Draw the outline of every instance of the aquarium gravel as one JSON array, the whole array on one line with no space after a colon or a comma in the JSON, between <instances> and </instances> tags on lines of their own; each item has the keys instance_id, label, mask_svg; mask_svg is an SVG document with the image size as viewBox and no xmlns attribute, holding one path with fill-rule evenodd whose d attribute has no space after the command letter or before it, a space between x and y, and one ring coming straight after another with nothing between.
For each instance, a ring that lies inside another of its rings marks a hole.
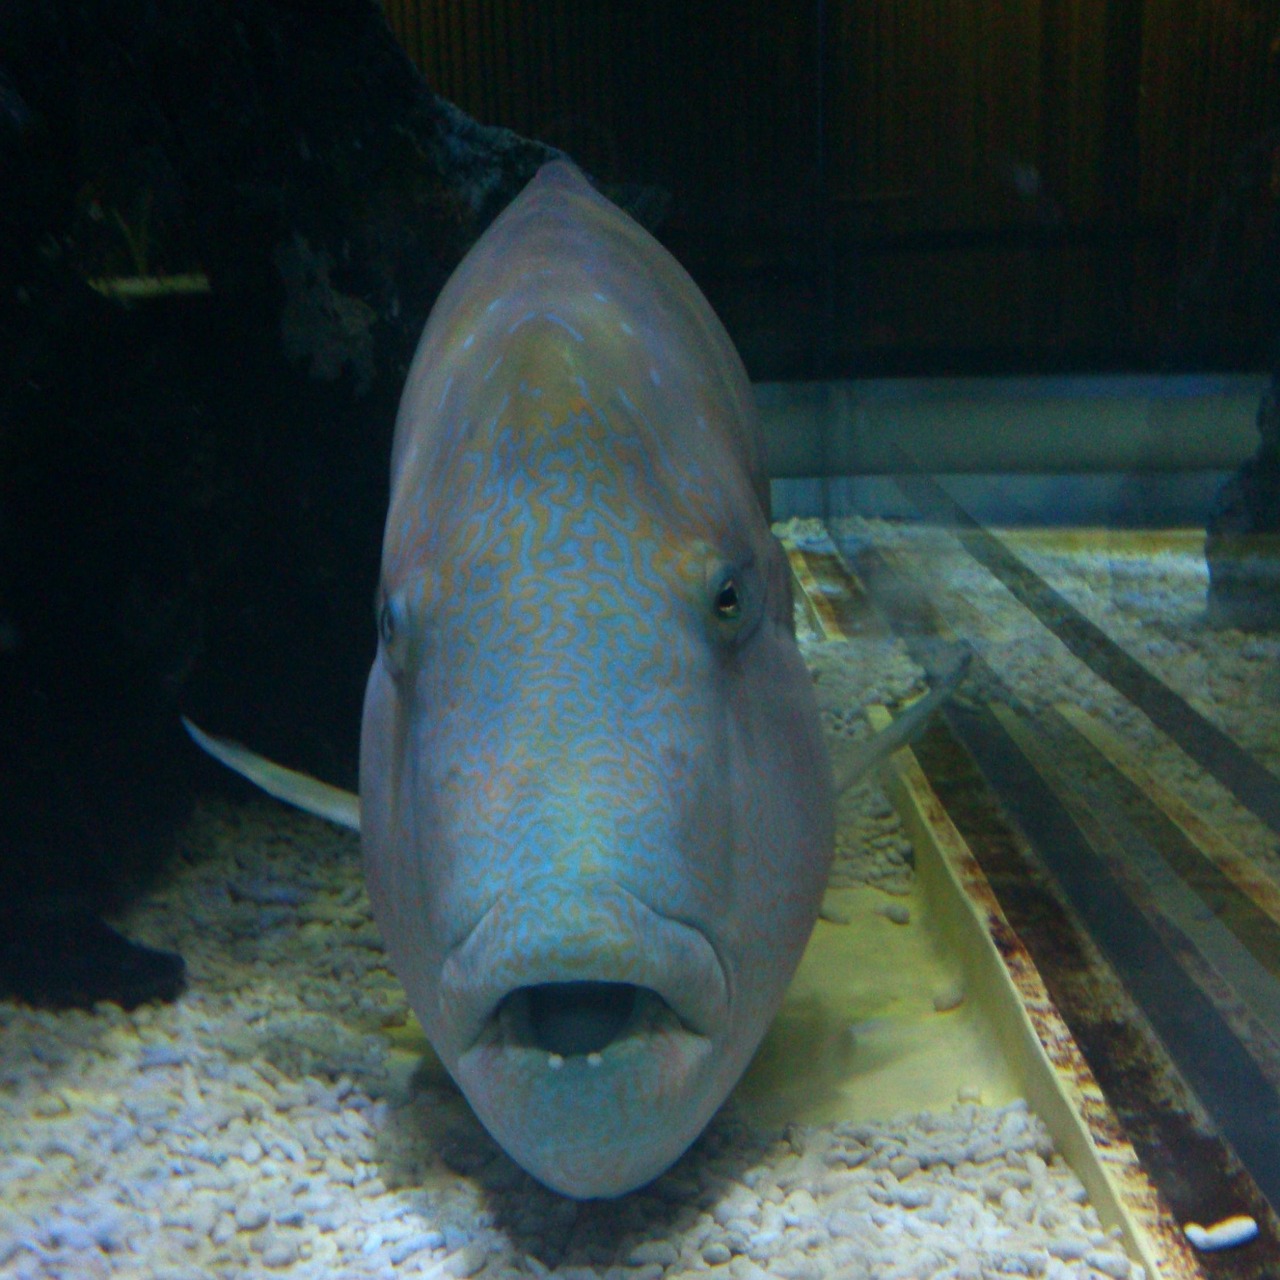
<instances>
[{"instance_id":1,"label":"aquarium gravel","mask_svg":"<svg viewBox=\"0 0 1280 1280\"><path fill-rule=\"evenodd\" d=\"M306 1277L670 1277L694 1275L791 1280L973 1280L995 1276L1137 1280L1143 1270L1124 1255L1117 1230L1105 1230L1040 1122L1021 1101L993 1108L962 1088L953 1107L870 1122L760 1127L734 1098L677 1166L648 1187L617 1201L574 1203L525 1176L488 1138L428 1050L386 961L364 897L356 838L265 801L207 802L196 812L169 880L118 924L140 941L181 951L188 963L189 989L174 1005L55 1013L0 1003L0 1277L134 1277L174 1280L271 1275ZM913 866L909 843L879 785L868 781L843 802L833 886L868 885L885 893L883 914L905 926ZM893 703L921 688L922 672L890 641L827 645L804 635L826 721L836 738L866 732L856 708L871 700Z\"/></svg>"},{"instance_id":2,"label":"aquarium gravel","mask_svg":"<svg viewBox=\"0 0 1280 1280\"><path fill-rule=\"evenodd\" d=\"M653 1185L617 1202L577 1203L555 1195L528 1178L493 1145L428 1053L383 957L363 893L355 840L305 816L256 802L206 805L190 826L182 863L165 886L122 923L135 937L181 950L189 960L190 988L174 1005L57 1013L0 1004L0 1275L18 1278L135 1276L174 1280L268 1274L313 1277L611 1276L650 1280L704 1272L735 1279L824 1277L1137 1276L1113 1233L1105 1232L1038 1121L1020 1102L998 1109L961 1101L951 1110L876 1123L758 1129L732 1100L692 1151Z\"/></svg>"}]
</instances>

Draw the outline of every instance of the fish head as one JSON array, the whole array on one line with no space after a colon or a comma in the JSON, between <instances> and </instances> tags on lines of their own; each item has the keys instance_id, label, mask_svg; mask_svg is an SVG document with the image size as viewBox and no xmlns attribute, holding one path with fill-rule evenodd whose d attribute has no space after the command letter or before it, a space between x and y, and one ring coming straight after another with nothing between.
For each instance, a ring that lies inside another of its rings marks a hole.
<instances>
[{"instance_id":1,"label":"fish head","mask_svg":"<svg viewBox=\"0 0 1280 1280\"><path fill-rule=\"evenodd\" d=\"M689 1146L739 1078L777 1009L812 928L832 852L831 779L809 677L794 644L789 566L765 519L744 436L754 427L745 376L706 302L665 252L570 170L522 198L473 250L431 318L401 409L378 608L379 649L368 680L361 747L362 836L370 897L394 967L433 1046L486 1127L519 1164L550 1187L575 1197L616 1196L652 1180Z\"/></svg>"}]
</instances>

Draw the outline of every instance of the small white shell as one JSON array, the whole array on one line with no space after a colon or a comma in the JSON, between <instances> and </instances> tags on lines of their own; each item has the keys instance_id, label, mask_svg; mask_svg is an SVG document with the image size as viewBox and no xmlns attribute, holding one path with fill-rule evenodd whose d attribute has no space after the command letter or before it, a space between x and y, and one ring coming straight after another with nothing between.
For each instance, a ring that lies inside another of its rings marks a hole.
<instances>
[{"instance_id":1,"label":"small white shell","mask_svg":"<svg viewBox=\"0 0 1280 1280\"><path fill-rule=\"evenodd\" d=\"M1233 1215L1207 1228L1195 1223L1189 1223L1184 1228L1185 1234L1193 1246L1200 1251L1214 1251L1234 1247L1254 1239L1258 1233L1258 1225L1252 1217L1245 1215Z\"/></svg>"},{"instance_id":2,"label":"small white shell","mask_svg":"<svg viewBox=\"0 0 1280 1280\"><path fill-rule=\"evenodd\" d=\"M942 1013L956 1009L964 1002L965 994L963 984L957 980L948 983L937 990L933 995L932 1002L935 1011Z\"/></svg>"}]
</instances>

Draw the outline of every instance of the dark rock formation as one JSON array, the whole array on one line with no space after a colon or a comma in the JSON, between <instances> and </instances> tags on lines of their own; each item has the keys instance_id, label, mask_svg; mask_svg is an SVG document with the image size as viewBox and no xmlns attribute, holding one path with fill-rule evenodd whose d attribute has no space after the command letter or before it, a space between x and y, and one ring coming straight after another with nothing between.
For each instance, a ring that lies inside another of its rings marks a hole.
<instances>
[{"instance_id":1,"label":"dark rock formation","mask_svg":"<svg viewBox=\"0 0 1280 1280\"><path fill-rule=\"evenodd\" d=\"M467 247L552 152L502 130L481 127L432 94L399 48L374 1L14 0L0 9L0 902L73 901L78 909L105 911L146 880L167 853L201 761L179 730L178 711L342 785L354 783L360 701L374 638L372 615L391 430L403 373L436 292ZM93 934L78 916L66 936Z\"/></svg>"}]
</instances>

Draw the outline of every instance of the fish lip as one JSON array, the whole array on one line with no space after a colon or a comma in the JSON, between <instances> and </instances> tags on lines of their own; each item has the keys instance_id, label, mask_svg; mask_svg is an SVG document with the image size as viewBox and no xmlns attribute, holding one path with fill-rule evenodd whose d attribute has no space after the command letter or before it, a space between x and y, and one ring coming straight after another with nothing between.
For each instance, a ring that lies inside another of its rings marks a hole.
<instances>
[{"instance_id":1,"label":"fish lip","mask_svg":"<svg viewBox=\"0 0 1280 1280\"><path fill-rule=\"evenodd\" d=\"M559 931L540 894L502 895L492 903L469 934L447 952L441 971L440 1010L459 1057L482 1044L525 1049L519 1038L502 1033L502 1006L512 994L540 984L583 981L628 984L638 989L640 1007L627 1022L661 1016L653 1001L669 1011L664 1029L711 1039L729 1022L730 998L727 976L716 949L699 928L656 912L624 887L611 884L596 890L584 889L578 900L584 905L572 915L580 931ZM516 955L507 941L514 937L534 938L528 951ZM551 923L530 934L528 927L550 917ZM563 901L563 889L557 890L556 900Z\"/></svg>"}]
</instances>

